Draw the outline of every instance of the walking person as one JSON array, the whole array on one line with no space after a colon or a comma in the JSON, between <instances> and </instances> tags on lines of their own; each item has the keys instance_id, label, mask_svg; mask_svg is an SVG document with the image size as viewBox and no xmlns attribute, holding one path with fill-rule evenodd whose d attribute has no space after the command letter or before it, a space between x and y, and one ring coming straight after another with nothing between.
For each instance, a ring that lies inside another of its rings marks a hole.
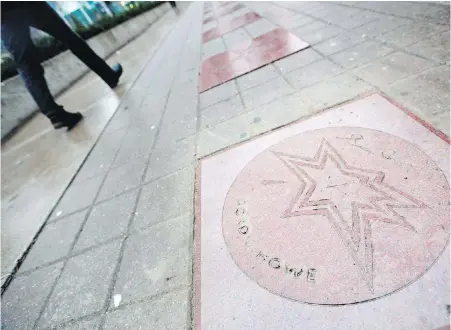
<instances>
[{"instance_id":1,"label":"walking person","mask_svg":"<svg viewBox=\"0 0 451 330\"><path fill-rule=\"evenodd\" d=\"M86 65L99 76L112 88L116 87L123 70L119 63L111 67L89 47L85 41L67 26L60 16L44 1L1 1L1 36L4 46L14 58L18 72L30 93L43 114L48 117L55 129L66 127L70 131L82 118L81 113L70 113L65 111L63 107L56 103L48 87L44 74L44 70L40 62L37 49L33 43L30 34L30 26L41 30L52 36L61 42Z\"/></svg>"}]
</instances>

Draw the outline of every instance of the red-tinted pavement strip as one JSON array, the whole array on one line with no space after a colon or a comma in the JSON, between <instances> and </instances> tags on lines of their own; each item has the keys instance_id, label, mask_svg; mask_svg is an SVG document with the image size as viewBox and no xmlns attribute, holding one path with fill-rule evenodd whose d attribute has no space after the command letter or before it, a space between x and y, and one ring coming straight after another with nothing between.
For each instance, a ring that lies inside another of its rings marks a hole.
<instances>
[{"instance_id":1,"label":"red-tinted pavement strip","mask_svg":"<svg viewBox=\"0 0 451 330\"><path fill-rule=\"evenodd\" d=\"M268 64L306 48L310 45L301 40L283 28L278 28L251 40L251 42L247 42L230 51L228 51L215 55L204 60L201 66L200 81L200 91L202 92Z\"/></svg>"}]
</instances>

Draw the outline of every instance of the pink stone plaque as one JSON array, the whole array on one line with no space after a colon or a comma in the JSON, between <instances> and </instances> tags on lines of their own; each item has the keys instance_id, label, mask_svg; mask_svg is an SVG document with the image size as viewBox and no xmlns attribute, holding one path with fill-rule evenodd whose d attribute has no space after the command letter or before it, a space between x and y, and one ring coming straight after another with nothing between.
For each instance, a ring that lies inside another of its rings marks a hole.
<instances>
[{"instance_id":1,"label":"pink stone plaque","mask_svg":"<svg viewBox=\"0 0 451 330\"><path fill-rule=\"evenodd\" d=\"M237 176L227 195L223 210L223 234L233 260L247 276L272 293L306 303L336 305L362 302L387 295L408 285L420 277L432 266L447 244L449 235L449 185L443 173L433 161L416 146L396 136L371 129L352 127L332 127L305 132L276 144L256 156Z\"/></svg>"}]
</instances>

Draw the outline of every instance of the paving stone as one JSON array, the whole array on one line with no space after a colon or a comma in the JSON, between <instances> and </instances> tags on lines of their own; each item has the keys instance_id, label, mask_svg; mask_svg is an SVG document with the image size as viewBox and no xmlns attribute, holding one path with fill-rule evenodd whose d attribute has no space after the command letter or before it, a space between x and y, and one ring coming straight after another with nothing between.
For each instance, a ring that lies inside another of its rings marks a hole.
<instances>
[{"instance_id":1,"label":"paving stone","mask_svg":"<svg viewBox=\"0 0 451 330\"><path fill-rule=\"evenodd\" d=\"M271 80L265 83L247 90L243 91L241 94L246 107L247 109L252 109L258 106L266 103L278 97L292 93L295 91L286 81L284 78L280 77Z\"/></svg>"},{"instance_id":2,"label":"paving stone","mask_svg":"<svg viewBox=\"0 0 451 330\"><path fill-rule=\"evenodd\" d=\"M397 46L398 47L406 47L419 41L425 39L427 39L444 31L449 30L449 25L448 27L441 25L418 21L416 21L411 23L404 26L401 26L377 38L379 39Z\"/></svg>"},{"instance_id":3,"label":"paving stone","mask_svg":"<svg viewBox=\"0 0 451 330\"><path fill-rule=\"evenodd\" d=\"M354 29L360 26L367 24L371 22L385 18L386 16L377 13L366 11L362 11L357 13L356 13L346 19L335 21L337 22L334 23L342 28L350 30L350 29Z\"/></svg>"},{"instance_id":4,"label":"paving stone","mask_svg":"<svg viewBox=\"0 0 451 330\"><path fill-rule=\"evenodd\" d=\"M314 17L317 18L324 19L322 18L327 17L331 15L331 12L333 12L330 7L331 6L322 6L311 10L306 10L305 12ZM335 9L337 9L336 6Z\"/></svg>"},{"instance_id":5,"label":"paving stone","mask_svg":"<svg viewBox=\"0 0 451 330\"><path fill-rule=\"evenodd\" d=\"M443 62L449 61L450 57L450 30L441 33L437 35L413 44L406 48L407 51L411 52L430 59L438 61Z\"/></svg>"},{"instance_id":6,"label":"paving stone","mask_svg":"<svg viewBox=\"0 0 451 330\"><path fill-rule=\"evenodd\" d=\"M285 28L286 29L290 30L300 26L303 26L310 23L315 21L316 20L308 16L306 16L302 14L296 14L288 17L284 17L280 22L279 25Z\"/></svg>"},{"instance_id":7,"label":"paving stone","mask_svg":"<svg viewBox=\"0 0 451 330\"><path fill-rule=\"evenodd\" d=\"M133 211L137 196L137 190L135 190L122 195L97 205L93 209L73 250L78 251L105 242L112 238L117 237L125 233Z\"/></svg>"},{"instance_id":8,"label":"paving stone","mask_svg":"<svg viewBox=\"0 0 451 330\"><path fill-rule=\"evenodd\" d=\"M309 48L302 51L298 52L278 61L274 62L274 65L284 74L285 74L294 70L305 66L311 63L324 59L325 58L313 49Z\"/></svg>"},{"instance_id":9,"label":"paving stone","mask_svg":"<svg viewBox=\"0 0 451 330\"><path fill-rule=\"evenodd\" d=\"M165 108L167 100L167 95L168 91L165 91L162 95L156 96L148 93L148 97L144 99L139 109L133 111L133 118L136 119L136 122L144 123L145 124L138 127L156 125L158 122ZM147 91L143 89L142 93L147 93ZM146 131L142 131L143 134Z\"/></svg>"},{"instance_id":10,"label":"paving stone","mask_svg":"<svg viewBox=\"0 0 451 330\"><path fill-rule=\"evenodd\" d=\"M202 45L202 58L203 60L207 58L226 51L226 48L223 42L222 38L217 38L215 39L210 41Z\"/></svg>"},{"instance_id":11,"label":"paving stone","mask_svg":"<svg viewBox=\"0 0 451 330\"><path fill-rule=\"evenodd\" d=\"M103 174L76 184L73 184L67 189L52 215L52 219L66 215L78 210L80 210L89 206L93 203L102 182L104 177Z\"/></svg>"},{"instance_id":12,"label":"paving stone","mask_svg":"<svg viewBox=\"0 0 451 330\"><path fill-rule=\"evenodd\" d=\"M64 326L58 326L57 329L60 330L98 330L100 325L100 316L89 319L88 319L73 323L68 324Z\"/></svg>"},{"instance_id":13,"label":"paving stone","mask_svg":"<svg viewBox=\"0 0 451 330\"><path fill-rule=\"evenodd\" d=\"M300 97L299 92L286 96L284 96L262 106L257 109L247 113L248 123L252 136L255 136L290 123L304 117L310 115L315 111L310 108L310 100L305 97Z\"/></svg>"},{"instance_id":14,"label":"paving stone","mask_svg":"<svg viewBox=\"0 0 451 330\"><path fill-rule=\"evenodd\" d=\"M236 86L233 80L223 84L206 91L200 94L200 108L203 109L216 103L220 101L228 98L238 93Z\"/></svg>"},{"instance_id":15,"label":"paving stone","mask_svg":"<svg viewBox=\"0 0 451 330\"><path fill-rule=\"evenodd\" d=\"M245 109L239 94L228 99L224 100L209 107L204 109L201 114L201 120L200 129L202 130L207 128L212 127L224 121L239 115L245 112Z\"/></svg>"},{"instance_id":16,"label":"paving stone","mask_svg":"<svg viewBox=\"0 0 451 330\"><path fill-rule=\"evenodd\" d=\"M184 285L190 285L191 252L189 247L192 229L192 215L177 217L152 227L141 233L132 235L127 239L122 261L113 294L121 294L123 303L127 303L156 295Z\"/></svg>"},{"instance_id":17,"label":"paving stone","mask_svg":"<svg viewBox=\"0 0 451 330\"><path fill-rule=\"evenodd\" d=\"M73 243L77 233L78 233L87 214L87 210L85 210L66 217L56 222L47 224L39 236L37 240L31 249L24 262L20 268L20 272L26 271L38 267L67 256Z\"/></svg>"},{"instance_id":18,"label":"paving stone","mask_svg":"<svg viewBox=\"0 0 451 330\"><path fill-rule=\"evenodd\" d=\"M343 73L337 76L329 78L314 85L301 90L298 96L304 99L308 99L310 110L321 110L357 97L363 93L367 93L375 91L372 87L352 75L345 73Z\"/></svg>"},{"instance_id":19,"label":"paving stone","mask_svg":"<svg viewBox=\"0 0 451 330\"><path fill-rule=\"evenodd\" d=\"M179 81L175 80L173 83L167 104L167 108L171 109L175 106L181 107L184 104L180 101L187 101L192 102L193 100L197 100L198 89L196 85L191 82L182 83Z\"/></svg>"},{"instance_id":20,"label":"paving stone","mask_svg":"<svg viewBox=\"0 0 451 330\"><path fill-rule=\"evenodd\" d=\"M433 116L428 116L427 119L430 124L445 134L449 137L450 137L450 113L448 112L444 112ZM420 113L417 114L421 115Z\"/></svg>"},{"instance_id":21,"label":"paving stone","mask_svg":"<svg viewBox=\"0 0 451 330\"><path fill-rule=\"evenodd\" d=\"M347 21L353 21L352 16L357 15L363 15L364 11L360 9L347 7L347 9L339 6L334 7L326 9L320 16L316 16L325 21L329 24L333 24L342 27L342 22Z\"/></svg>"},{"instance_id":22,"label":"paving stone","mask_svg":"<svg viewBox=\"0 0 451 330\"><path fill-rule=\"evenodd\" d=\"M229 146L248 139L251 134L248 125L248 120L246 115L240 115L240 116L229 119L217 125L201 131L199 133L198 149L197 154L198 158L203 157L216 151Z\"/></svg>"},{"instance_id":23,"label":"paving stone","mask_svg":"<svg viewBox=\"0 0 451 330\"><path fill-rule=\"evenodd\" d=\"M137 157L146 152L147 145L153 141L155 132L153 129L149 129L151 126L156 127L159 122L166 105L167 99L167 93L166 92L163 97L154 96L153 100L145 100L139 109L133 110L131 117L129 129L124 139L123 144L116 160L115 166L121 158L126 158L127 155L124 151L125 148L129 148L135 144L136 151L136 155L132 154L131 157ZM140 139L147 142L145 145L137 144Z\"/></svg>"},{"instance_id":24,"label":"paving stone","mask_svg":"<svg viewBox=\"0 0 451 330\"><path fill-rule=\"evenodd\" d=\"M146 181L148 181L164 176L177 171L191 164L195 159L195 154L196 136L193 135L183 139L174 141L169 144L165 142L157 145L152 154L149 167L146 176Z\"/></svg>"},{"instance_id":25,"label":"paving stone","mask_svg":"<svg viewBox=\"0 0 451 330\"><path fill-rule=\"evenodd\" d=\"M327 55L331 55L362 42L366 40L365 36L360 36L354 33L349 32L345 32L337 36L335 36L325 41L314 46L314 49L322 54Z\"/></svg>"},{"instance_id":26,"label":"paving stone","mask_svg":"<svg viewBox=\"0 0 451 330\"><path fill-rule=\"evenodd\" d=\"M353 70L353 74L379 87L383 87L391 84L399 80L432 67L434 63L416 56L400 52L396 52L358 69Z\"/></svg>"},{"instance_id":27,"label":"paving stone","mask_svg":"<svg viewBox=\"0 0 451 330\"><path fill-rule=\"evenodd\" d=\"M324 4L320 3L317 3L313 2L309 4L310 5L306 7L301 9L302 11L306 13L311 14L327 9L327 8Z\"/></svg>"},{"instance_id":28,"label":"paving stone","mask_svg":"<svg viewBox=\"0 0 451 330\"><path fill-rule=\"evenodd\" d=\"M407 24L411 22L410 20L402 18L390 16L386 16L378 20L373 21L358 27L354 28L353 31L361 35L365 34L369 36L376 37L381 36L399 27Z\"/></svg>"},{"instance_id":29,"label":"paving stone","mask_svg":"<svg viewBox=\"0 0 451 330\"><path fill-rule=\"evenodd\" d=\"M395 83L386 88L381 88L385 93L416 113L427 119L428 122L432 121L432 118L442 113L450 113L450 99L449 66L445 65L440 67L436 67Z\"/></svg>"},{"instance_id":30,"label":"paving stone","mask_svg":"<svg viewBox=\"0 0 451 330\"><path fill-rule=\"evenodd\" d=\"M278 27L275 24L264 18L262 18L250 24L249 24L244 27L250 35L254 38L271 31Z\"/></svg>"},{"instance_id":31,"label":"paving stone","mask_svg":"<svg viewBox=\"0 0 451 330\"><path fill-rule=\"evenodd\" d=\"M302 36L302 39L309 43L312 46L327 40L340 34L346 31L338 27L329 25L305 35Z\"/></svg>"},{"instance_id":32,"label":"paving stone","mask_svg":"<svg viewBox=\"0 0 451 330\"><path fill-rule=\"evenodd\" d=\"M308 24L312 23L316 21L317 20L313 18L302 14L297 14L299 15L294 15L287 19L282 21L279 25L287 29L291 30L301 26L304 26Z\"/></svg>"},{"instance_id":33,"label":"paving stone","mask_svg":"<svg viewBox=\"0 0 451 330\"><path fill-rule=\"evenodd\" d=\"M214 20L207 23L208 24L203 24L203 32L205 32L211 29L216 27L218 23L216 22L218 21Z\"/></svg>"},{"instance_id":34,"label":"paving stone","mask_svg":"<svg viewBox=\"0 0 451 330\"><path fill-rule=\"evenodd\" d=\"M115 330L132 329L136 330L159 329L184 329L189 328L187 316L189 303L189 290L184 290L166 294L154 300L131 305L107 314L104 330Z\"/></svg>"},{"instance_id":35,"label":"paving stone","mask_svg":"<svg viewBox=\"0 0 451 330\"><path fill-rule=\"evenodd\" d=\"M302 38L306 35L308 35L316 31L324 28L328 26L327 24L318 20L303 26L297 28L293 30L293 33L301 38Z\"/></svg>"},{"instance_id":36,"label":"paving stone","mask_svg":"<svg viewBox=\"0 0 451 330\"><path fill-rule=\"evenodd\" d=\"M358 66L372 61L377 58L385 56L390 53L394 52L395 50L383 44L373 41L367 41L356 45L341 52L335 54L330 57L331 60L339 64L345 68L350 68Z\"/></svg>"},{"instance_id":37,"label":"paving stone","mask_svg":"<svg viewBox=\"0 0 451 330\"><path fill-rule=\"evenodd\" d=\"M126 128L119 128L112 133L106 134L104 133L96 144L76 176L74 183L78 183L98 175L105 174L109 167L112 163L121 144L121 142L126 132Z\"/></svg>"},{"instance_id":38,"label":"paving stone","mask_svg":"<svg viewBox=\"0 0 451 330\"><path fill-rule=\"evenodd\" d=\"M246 42L251 42L251 38L244 28L240 28L235 30L224 35L223 36L224 41L226 45L229 50L232 50L238 46Z\"/></svg>"},{"instance_id":39,"label":"paving stone","mask_svg":"<svg viewBox=\"0 0 451 330\"><path fill-rule=\"evenodd\" d=\"M250 12L249 8L245 7L245 8L238 9L228 13L225 15L221 15L220 17L220 21L228 21L234 18L236 18L244 15Z\"/></svg>"},{"instance_id":40,"label":"paving stone","mask_svg":"<svg viewBox=\"0 0 451 330\"><path fill-rule=\"evenodd\" d=\"M143 228L191 211L193 206L193 179L194 181L193 167L189 166L177 172L150 183L143 187L136 211L133 223L133 228Z\"/></svg>"},{"instance_id":41,"label":"paving stone","mask_svg":"<svg viewBox=\"0 0 451 330\"><path fill-rule=\"evenodd\" d=\"M158 137L158 144L171 144L175 142L186 138L197 133L197 115L198 114L178 119L174 116L163 123L161 127L160 133Z\"/></svg>"},{"instance_id":42,"label":"paving stone","mask_svg":"<svg viewBox=\"0 0 451 330\"><path fill-rule=\"evenodd\" d=\"M124 139L123 143L114 161L113 167L116 167L124 164L136 159L141 159L147 157L154 142L156 131L156 129L149 129L151 128L145 124L145 128L140 129L136 126L128 132Z\"/></svg>"},{"instance_id":43,"label":"paving stone","mask_svg":"<svg viewBox=\"0 0 451 330\"><path fill-rule=\"evenodd\" d=\"M280 76L279 72L275 69L273 65L270 64L263 67L244 75L240 77L236 80L241 91L260 85L272 79Z\"/></svg>"},{"instance_id":44,"label":"paving stone","mask_svg":"<svg viewBox=\"0 0 451 330\"><path fill-rule=\"evenodd\" d=\"M341 67L326 59L313 63L300 69L291 72L285 75L286 78L295 89L301 89L314 84L321 80L331 76L337 75L343 71Z\"/></svg>"},{"instance_id":45,"label":"paving stone","mask_svg":"<svg viewBox=\"0 0 451 330\"><path fill-rule=\"evenodd\" d=\"M110 171L107 175L105 182L99 194L97 201L102 201L118 195L128 190L136 187L140 185L142 177L145 167L147 159L141 160L130 161L129 163L110 170Z\"/></svg>"},{"instance_id":46,"label":"paving stone","mask_svg":"<svg viewBox=\"0 0 451 330\"><path fill-rule=\"evenodd\" d=\"M106 300L113 272L115 268L119 254L120 240L115 242L105 245L81 255L72 258L68 262L53 292L41 318L39 324L42 327L53 327L60 323L84 316L103 309Z\"/></svg>"},{"instance_id":47,"label":"paving stone","mask_svg":"<svg viewBox=\"0 0 451 330\"><path fill-rule=\"evenodd\" d=\"M14 279L2 296L2 308L1 319L2 329L8 330L11 329L32 329L34 324L39 316L40 311L44 307L45 299L48 295L55 280L60 273L62 266L62 262L54 265L44 268L23 276L19 276Z\"/></svg>"}]
</instances>

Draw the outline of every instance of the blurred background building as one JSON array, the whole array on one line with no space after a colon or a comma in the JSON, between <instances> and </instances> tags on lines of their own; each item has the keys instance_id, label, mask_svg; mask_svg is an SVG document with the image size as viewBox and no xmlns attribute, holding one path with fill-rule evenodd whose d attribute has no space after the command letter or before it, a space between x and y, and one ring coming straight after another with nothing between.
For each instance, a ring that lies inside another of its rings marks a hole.
<instances>
[{"instance_id":1,"label":"blurred background building","mask_svg":"<svg viewBox=\"0 0 451 330\"><path fill-rule=\"evenodd\" d=\"M98 21L106 17L113 17L124 13L128 10L133 9L140 4L136 1L56 1L47 1L47 2L73 30L80 30L88 28L93 25ZM47 37L47 34L41 31L31 28L31 38L36 41L44 37ZM1 47L1 51L2 57L7 54L2 42Z\"/></svg>"}]
</instances>

